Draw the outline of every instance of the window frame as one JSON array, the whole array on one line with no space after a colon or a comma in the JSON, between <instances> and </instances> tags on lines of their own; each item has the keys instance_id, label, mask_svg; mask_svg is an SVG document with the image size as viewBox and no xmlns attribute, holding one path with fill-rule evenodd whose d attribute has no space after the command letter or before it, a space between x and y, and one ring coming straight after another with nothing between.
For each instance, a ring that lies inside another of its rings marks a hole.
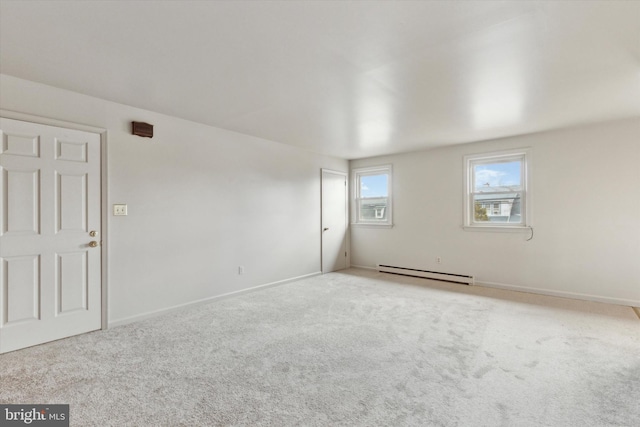
<instances>
[{"instance_id":1,"label":"window frame","mask_svg":"<svg viewBox=\"0 0 640 427\"><path fill-rule=\"evenodd\" d=\"M389 228L393 226L393 184L392 164L357 168L351 170L353 186L353 197L354 205L352 221L352 225L359 226L376 227ZM361 188L360 178L364 176L381 175L387 174L387 203L386 208L387 219L383 221L379 220L364 220L360 219L361 201L366 198L360 196Z\"/></svg>"},{"instance_id":2,"label":"window frame","mask_svg":"<svg viewBox=\"0 0 640 427\"><path fill-rule=\"evenodd\" d=\"M532 229L532 192L531 169L532 155L530 147L518 149L489 152L463 156L464 184L463 204L464 208L463 217L463 229L469 231L523 232ZM474 167L478 165L505 162L510 161L521 161L521 184L522 188L520 200L522 221L518 224L493 222L483 223L474 221L474 195L479 194L474 191Z\"/></svg>"}]
</instances>

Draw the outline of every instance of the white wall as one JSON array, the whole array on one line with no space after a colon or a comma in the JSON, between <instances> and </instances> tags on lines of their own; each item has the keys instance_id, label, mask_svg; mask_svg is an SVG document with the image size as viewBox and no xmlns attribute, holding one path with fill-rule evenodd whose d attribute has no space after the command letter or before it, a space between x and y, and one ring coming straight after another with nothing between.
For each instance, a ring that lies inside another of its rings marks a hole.
<instances>
[{"instance_id":1,"label":"white wall","mask_svg":"<svg viewBox=\"0 0 640 427\"><path fill-rule=\"evenodd\" d=\"M109 211L112 203L128 203L129 216L123 217L109 216L109 322L113 324L156 311L260 285L320 272L320 168L348 171L347 161L316 154L281 144L183 120L3 75L0 79L0 108L13 111L108 129L108 185ZM132 120L154 123L154 139L136 137L129 134ZM245 266L245 275L238 275L239 265Z\"/></svg>"},{"instance_id":2,"label":"white wall","mask_svg":"<svg viewBox=\"0 0 640 427\"><path fill-rule=\"evenodd\" d=\"M476 280L498 286L640 306L640 118L585 127L457 146L421 152L352 161L351 168L393 163L394 227L390 229L351 227L351 264L374 268L379 263L474 275ZM533 147L533 214L534 238L528 242L529 234L492 233L463 230L463 155L522 147ZM436 264L435 257L442 256L442 264Z\"/></svg>"}]
</instances>

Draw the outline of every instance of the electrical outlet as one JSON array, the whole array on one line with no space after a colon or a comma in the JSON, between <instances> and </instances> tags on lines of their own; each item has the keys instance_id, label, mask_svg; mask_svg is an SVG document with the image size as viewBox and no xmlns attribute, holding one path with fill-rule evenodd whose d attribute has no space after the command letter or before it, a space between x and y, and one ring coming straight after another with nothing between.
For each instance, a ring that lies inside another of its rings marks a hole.
<instances>
[{"instance_id":1,"label":"electrical outlet","mask_svg":"<svg viewBox=\"0 0 640 427\"><path fill-rule=\"evenodd\" d=\"M441 264L442 262L442 260L440 256L437 256L436 259L437 264Z\"/></svg>"},{"instance_id":2,"label":"electrical outlet","mask_svg":"<svg viewBox=\"0 0 640 427\"><path fill-rule=\"evenodd\" d=\"M124 216L128 215L127 210L127 204L114 204L113 207L113 215L116 216Z\"/></svg>"},{"instance_id":3,"label":"electrical outlet","mask_svg":"<svg viewBox=\"0 0 640 427\"><path fill-rule=\"evenodd\" d=\"M244 266L239 266L238 269L238 273L239 275L243 275L244 273Z\"/></svg>"}]
</instances>

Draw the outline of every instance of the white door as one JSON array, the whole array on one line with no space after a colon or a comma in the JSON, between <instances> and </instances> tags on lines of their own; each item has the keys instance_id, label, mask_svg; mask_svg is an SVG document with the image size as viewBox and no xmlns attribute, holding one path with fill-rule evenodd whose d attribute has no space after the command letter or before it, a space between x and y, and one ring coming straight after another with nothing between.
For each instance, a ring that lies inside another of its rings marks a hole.
<instances>
[{"instance_id":1,"label":"white door","mask_svg":"<svg viewBox=\"0 0 640 427\"><path fill-rule=\"evenodd\" d=\"M322 272L326 273L346 268L347 264L346 239L347 241L347 174L322 169L321 195L322 241Z\"/></svg>"},{"instance_id":2,"label":"white door","mask_svg":"<svg viewBox=\"0 0 640 427\"><path fill-rule=\"evenodd\" d=\"M92 133L1 118L0 123L0 329L0 353L6 352L90 331L101 328L100 165L100 135Z\"/></svg>"}]
</instances>

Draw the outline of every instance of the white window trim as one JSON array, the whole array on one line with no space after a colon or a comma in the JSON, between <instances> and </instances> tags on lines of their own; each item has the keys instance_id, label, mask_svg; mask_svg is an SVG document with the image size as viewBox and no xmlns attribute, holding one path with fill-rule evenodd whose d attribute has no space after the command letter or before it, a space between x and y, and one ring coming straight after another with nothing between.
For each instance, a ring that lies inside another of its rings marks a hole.
<instances>
[{"instance_id":1,"label":"white window trim","mask_svg":"<svg viewBox=\"0 0 640 427\"><path fill-rule=\"evenodd\" d=\"M393 227L393 219L392 215L393 209L393 200L392 191L393 187L392 182L393 178L392 167L391 163L390 164L382 165L352 169L351 172L353 180L353 198L354 204L353 215L351 225L361 227L388 228ZM386 209L387 211L387 220L383 222L381 221L359 221L360 211L360 192L359 177L369 175L377 175L385 172L388 176L387 188L388 192L387 197L388 201Z\"/></svg>"},{"instance_id":2,"label":"white window trim","mask_svg":"<svg viewBox=\"0 0 640 427\"><path fill-rule=\"evenodd\" d=\"M533 227L532 202L532 174L531 170L532 154L531 147L518 149L467 155L463 159L464 181L463 208L463 229L467 231L512 232L527 232ZM482 161L500 160L519 157L523 158L523 166L521 172L521 180L523 187L524 196L521 201L522 205L521 211L524 213L523 223L516 225L509 223L502 223L481 224L473 221L473 174L471 171L472 164Z\"/></svg>"}]
</instances>

